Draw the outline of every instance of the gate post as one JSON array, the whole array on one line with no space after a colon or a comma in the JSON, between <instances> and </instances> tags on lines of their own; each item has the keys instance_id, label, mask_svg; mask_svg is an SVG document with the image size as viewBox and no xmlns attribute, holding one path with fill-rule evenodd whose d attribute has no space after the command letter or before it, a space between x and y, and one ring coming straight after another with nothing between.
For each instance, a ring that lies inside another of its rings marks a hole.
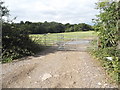
<instances>
[{"instance_id":1,"label":"gate post","mask_svg":"<svg viewBox=\"0 0 120 90\"><path fill-rule=\"evenodd\" d=\"M44 44L46 47L46 34L44 34Z\"/></svg>"},{"instance_id":2,"label":"gate post","mask_svg":"<svg viewBox=\"0 0 120 90\"><path fill-rule=\"evenodd\" d=\"M75 48L77 51L78 47L77 49L78 45L77 42L76 44L76 48ZM76 42L78 41L77 38L78 36L76 34Z\"/></svg>"}]
</instances>

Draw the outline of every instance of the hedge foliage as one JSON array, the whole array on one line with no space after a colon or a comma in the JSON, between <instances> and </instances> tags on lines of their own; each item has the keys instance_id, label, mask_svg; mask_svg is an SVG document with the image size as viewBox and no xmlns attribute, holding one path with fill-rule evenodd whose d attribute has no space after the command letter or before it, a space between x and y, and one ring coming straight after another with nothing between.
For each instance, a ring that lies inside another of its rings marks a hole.
<instances>
[{"instance_id":1,"label":"hedge foliage","mask_svg":"<svg viewBox=\"0 0 120 90\"><path fill-rule=\"evenodd\" d=\"M2 26L2 60L3 58L2 63L4 63L9 62L15 59L20 58L24 56L33 55L38 52L43 48L41 45L39 45L33 41L29 38L29 33L25 28L26 26L25 25L19 26L18 26L12 22L10 21L6 21L2 18L8 16L9 14L9 10L4 6L4 2L3 2L0 0L0 9L2 12L2 16L1 14L2 20L1 18Z\"/></svg>"},{"instance_id":2,"label":"hedge foliage","mask_svg":"<svg viewBox=\"0 0 120 90\"><path fill-rule=\"evenodd\" d=\"M24 31L24 27L22 28L18 28L20 27L13 25L15 24L3 23L3 25L2 32L3 30L2 37L2 46L3 54L2 52L3 63L12 61L12 60L23 57L24 56L33 55L41 50L42 45L37 44L36 42L31 40L29 37L29 35L25 29Z\"/></svg>"},{"instance_id":3,"label":"hedge foliage","mask_svg":"<svg viewBox=\"0 0 120 90\"><path fill-rule=\"evenodd\" d=\"M119 28L120 24L120 1L116 2L111 0L107 0L103 1L104 0L99 0L99 2L95 5L97 5L97 9L100 10L100 14L98 16L97 14L97 19L95 21L95 26L94 26L96 31L100 32L99 33L98 38L99 36L98 45L98 49L96 50L94 50L94 55L98 58L104 62L103 65L112 77L119 82L120 82L120 49L117 47L119 43L120 39L120 26ZM113 59L111 60L107 59L107 57L109 57Z\"/></svg>"}]
</instances>

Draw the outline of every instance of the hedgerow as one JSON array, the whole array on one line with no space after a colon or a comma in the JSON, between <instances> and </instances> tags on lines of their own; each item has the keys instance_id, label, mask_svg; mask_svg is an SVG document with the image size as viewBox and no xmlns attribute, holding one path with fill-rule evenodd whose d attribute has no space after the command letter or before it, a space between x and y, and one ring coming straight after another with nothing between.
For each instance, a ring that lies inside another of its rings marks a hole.
<instances>
[{"instance_id":1,"label":"hedgerow","mask_svg":"<svg viewBox=\"0 0 120 90\"><path fill-rule=\"evenodd\" d=\"M99 37L98 42L98 48L93 50L93 54L100 60L103 62L103 65L108 72L116 81L120 82L120 65L119 67L120 63L120 48L118 48L118 46L120 39L120 16L119 18L120 14L120 1L116 1L116 2L113 0L114 1L110 0L102 1L104 0L99 0L99 2L95 5L97 5L97 9L101 10L100 11L100 13L101 14L97 15L97 19L94 20L95 24L94 26L95 30L99 32L98 37Z\"/></svg>"},{"instance_id":2,"label":"hedgerow","mask_svg":"<svg viewBox=\"0 0 120 90\"><path fill-rule=\"evenodd\" d=\"M20 26L16 24L15 24L11 21L5 21L3 17L5 17L9 16L9 10L4 6L4 2L3 2L0 0L0 9L1 13L0 11L1 14L0 19L1 17L0 25L2 22L2 60L3 58L2 63L10 62L15 59L20 58L24 56L33 55L41 50L43 47L30 39L29 36L29 30L25 29L26 26L24 25Z\"/></svg>"},{"instance_id":3,"label":"hedgerow","mask_svg":"<svg viewBox=\"0 0 120 90\"><path fill-rule=\"evenodd\" d=\"M33 55L41 50L42 45L40 45L33 41L29 38L29 34L26 29L25 31L23 26L23 28L18 28L20 27L13 25L15 24L3 23L2 34L2 52L3 50L2 56L3 60L2 61L3 63L12 61L12 60L23 57L24 56L26 56Z\"/></svg>"}]
</instances>

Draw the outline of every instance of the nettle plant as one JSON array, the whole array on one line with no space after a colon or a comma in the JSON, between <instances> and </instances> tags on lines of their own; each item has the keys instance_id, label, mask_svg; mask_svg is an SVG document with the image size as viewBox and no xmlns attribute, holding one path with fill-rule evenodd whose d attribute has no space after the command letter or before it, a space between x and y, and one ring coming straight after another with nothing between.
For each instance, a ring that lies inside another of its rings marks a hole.
<instances>
[{"instance_id":1,"label":"nettle plant","mask_svg":"<svg viewBox=\"0 0 120 90\"><path fill-rule=\"evenodd\" d=\"M118 45L120 40L120 27L119 29L120 23L120 1L118 0L119 1L115 0L117 1L111 0L100 0L98 1L100 2L96 3L97 7L96 10L97 8L100 12L100 14L95 16L98 18L96 19L95 20L95 27L94 25L95 29L95 30L99 32L98 36L99 38L98 43L99 41L98 45L99 43L98 47L99 47L97 51L99 52L94 53L101 59L102 59L106 60L105 64L106 69L114 73L116 79L120 81L120 79L118 78L120 74L120 69L119 65L120 57L120 49L117 48ZM107 60L108 59L111 58L113 59Z\"/></svg>"}]
</instances>

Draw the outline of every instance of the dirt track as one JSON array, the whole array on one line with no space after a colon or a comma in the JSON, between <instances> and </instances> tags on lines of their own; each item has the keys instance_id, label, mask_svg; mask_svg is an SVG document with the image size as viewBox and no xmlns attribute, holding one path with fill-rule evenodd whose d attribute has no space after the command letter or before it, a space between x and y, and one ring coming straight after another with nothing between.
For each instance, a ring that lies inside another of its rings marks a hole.
<instances>
[{"instance_id":1,"label":"dirt track","mask_svg":"<svg viewBox=\"0 0 120 90\"><path fill-rule=\"evenodd\" d=\"M18 62L11 63L7 64L3 64L3 88L45 88L113 88L118 86L114 84L109 82L110 80L103 69L98 61L93 59L91 55L90 57L90 54L86 52L72 51L58 51L52 48L48 50L41 53L35 57L31 57L25 58L25 59Z\"/></svg>"}]
</instances>

